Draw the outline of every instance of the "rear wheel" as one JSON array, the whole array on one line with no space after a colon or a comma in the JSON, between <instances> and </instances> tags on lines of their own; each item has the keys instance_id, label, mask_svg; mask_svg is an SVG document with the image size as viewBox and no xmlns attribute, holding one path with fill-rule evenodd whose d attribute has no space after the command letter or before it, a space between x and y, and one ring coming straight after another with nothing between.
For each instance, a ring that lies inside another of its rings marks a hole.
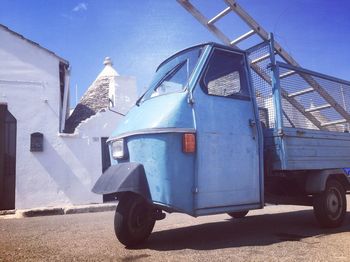
<instances>
[{"instance_id":1,"label":"rear wheel","mask_svg":"<svg viewBox=\"0 0 350 262\"><path fill-rule=\"evenodd\" d=\"M242 218L244 217L248 214L249 210L248 211L234 212L229 213L227 214L234 218Z\"/></svg>"},{"instance_id":2,"label":"rear wheel","mask_svg":"<svg viewBox=\"0 0 350 262\"><path fill-rule=\"evenodd\" d=\"M155 218L153 218L152 213L153 210L151 205L146 202L143 198L137 195L133 194L129 194L120 199L119 203L116 210L114 221L114 225L115 233L119 241L123 244L127 246L133 246L139 244L143 242L148 238L152 231L155 223Z\"/></svg>"},{"instance_id":3,"label":"rear wheel","mask_svg":"<svg viewBox=\"0 0 350 262\"><path fill-rule=\"evenodd\" d=\"M339 181L334 179L327 180L327 182L325 191L320 194L314 196L314 201L313 205L314 209L314 213L319 223L323 227L331 227L329 228L337 227L341 225L345 217L346 213L346 208L347 204L346 199L346 193L343 185Z\"/></svg>"}]
</instances>

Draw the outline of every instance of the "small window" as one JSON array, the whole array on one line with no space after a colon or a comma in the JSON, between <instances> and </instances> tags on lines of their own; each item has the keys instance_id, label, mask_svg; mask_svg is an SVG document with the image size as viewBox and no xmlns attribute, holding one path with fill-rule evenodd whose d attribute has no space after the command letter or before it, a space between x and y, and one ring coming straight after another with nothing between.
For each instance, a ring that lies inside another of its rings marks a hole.
<instances>
[{"instance_id":1,"label":"small window","mask_svg":"<svg viewBox=\"0 0 350 262\"><path fill-rule=\"evenodd\" d=\"M249 99L249 94L246 80L244 64L244 56L233 52L217 49L215 49L209 61L207 69L202 83L204 91L208 94L216 96L229 97L242 98Z\"/></svg>"}]
</instances>

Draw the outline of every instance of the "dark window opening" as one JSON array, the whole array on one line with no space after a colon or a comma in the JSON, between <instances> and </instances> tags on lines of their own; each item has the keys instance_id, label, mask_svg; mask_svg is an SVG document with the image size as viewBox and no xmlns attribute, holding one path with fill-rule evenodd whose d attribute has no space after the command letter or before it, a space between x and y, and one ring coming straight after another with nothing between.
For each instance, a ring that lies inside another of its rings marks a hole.
<instances>
[{"instance_id":1,"label":"dark window opening","mask_svg":"<svg viewBox=\"0 0 350 262\"><path fill-rule=\"evenodd\" d=\"M219 49L215 49L212 54L209 61L204 77L202 81L202 87L205 92L210 95L217 96L237 98L245 99L249 99L249 92L247 83L247 79L245 70L244 55L236 53Z\"/></svg>"},{"instance_id":2,"label":"dark window opening","mask_svg":"<svg viewBox=\"0 0 350 262\"><path fill-rule=\"evenodd\" d=\"M106 137L101 137L101 145L102 163L102 173L104 172L111 166L111 162L109 148L107 143L106 142L108 138ZM109 202L117 200L115 194L111 193L113 194L104 194L103 197L103 202Z\"/></svg>"},{"instance_id":3,"label":"dark window opening","mask_svg":"<svg viewBox=\"0 0 350 262\"><path fill-rule=\"evenodd\" d=\"M62 128L62 124L61 122L63 111L64 90L65 86L65 63L64 65L61 61L59 64L59 83L60 93L59 110L59 120L60 118L59 126L59 130L61 133Z\"/></svg>"},{"instance_id":4,"label":"dark window opening","mask_svg":"<svg viewBox=\"0 0 350 262\"><path fill-rule=\"evenodd\" d=\"M60 103L61 109L63 106L64 95L65 81L65 69L66 65L64 63L60 62L59 65L59 76L60 92Z\"/></svg>"}]
</instances>

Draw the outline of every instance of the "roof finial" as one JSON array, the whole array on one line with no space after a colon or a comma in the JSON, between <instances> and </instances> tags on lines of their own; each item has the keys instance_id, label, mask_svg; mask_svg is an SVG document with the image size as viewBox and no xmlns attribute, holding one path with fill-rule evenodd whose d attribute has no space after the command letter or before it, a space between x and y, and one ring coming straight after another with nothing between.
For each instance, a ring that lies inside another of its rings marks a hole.
<instances>
[{"instance_id":1,"label":"roof finial","mask_svg":"<svg viewBox=\"0 0 350 262\"><path fill-rule=\"evenodd\" d=\"M106 67L108 65L112 66L113 65L112 61L110 57L105 57L105 59L103 63Z\"/></svg>"},{"instance_id":2,"label":"roof finial","mask_svg":"<svg viewBox=\"0 0 350 262\"><path fill-rule=\"evenodd\" d=\"M106 57L103 63L105 65L103 69L97 77L96 79L103 77L110 77L119 76L119 75L115 69L113 68L113 64L111 59L110 57Z\"/></svg>"}]
</instances>

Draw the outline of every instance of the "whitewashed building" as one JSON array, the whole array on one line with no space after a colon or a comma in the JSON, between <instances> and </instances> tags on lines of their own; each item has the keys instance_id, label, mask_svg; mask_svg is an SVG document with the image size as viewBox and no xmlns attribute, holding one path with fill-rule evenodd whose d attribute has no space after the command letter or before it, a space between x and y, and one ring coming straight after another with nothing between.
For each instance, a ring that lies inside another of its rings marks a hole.
<instances>
[{"instance_id":1,"label":"whitewashed building","mask_svg":"<svg viewBox=\"0 0 350 262\"><path fill-rule=\"evenodd\" d=\"M120 76L113 68L110 59L105 60L103 69L89 88L71 115L69 117L69 63L52 52L14 32L0 24L0 184L0 210L9 209L16 209L73 204L102 203L102 197L92 193L91 188L108 163L108 156L104 142L129 108L135 102L137 95L135 78ZM116 106L112 109L122 114L114 113L108 109L110 99Z\"/></svg>"}]
</instances>

